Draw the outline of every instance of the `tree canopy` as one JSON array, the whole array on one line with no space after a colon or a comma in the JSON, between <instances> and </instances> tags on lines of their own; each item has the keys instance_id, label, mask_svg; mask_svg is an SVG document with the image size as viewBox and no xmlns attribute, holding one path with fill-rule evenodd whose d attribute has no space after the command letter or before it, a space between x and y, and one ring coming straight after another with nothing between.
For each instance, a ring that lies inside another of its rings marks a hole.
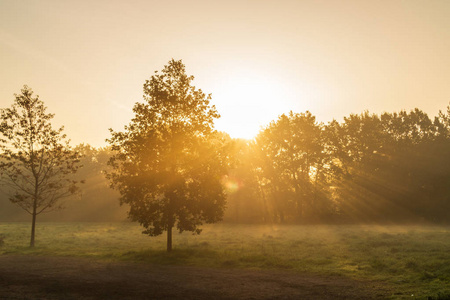
<instances>
[{"instance_id":1,"label":"tree canopy","mask_svg":"<svg viewBox=\"0 0 450 300\"><path fill-rule=\"evenodd\" d=\"M230 170L233 181L240 184L235 188L227 190L229 194L228 203L231 210L226 213L226 220L252 220L256 222L304 223L317 222L449 222L448 210L450 206L450 145L449 106L446 112L441 112L433 119L419 109L377 115L366 112L346 116L342 122L334 121L325 124L317 123L311 113L291 113L283 115L262 129L254 141L239 144L233 153L239 157L237 164Z\"/></svg>"},{"instance_id":2,"label":"tree canopy","mask_svg":"<svg viewBox=\"0 0 450 300\"><path fill-rule=\"evenodd\" d=\"M135 104L133 109L135 116L122 132L111 131L110 143L115 154L109 162L113 169L108 176L113 187L119 190L122 203L130 204L129 217L133 220L139 222L145 229L144 233L152 236L159 235L167 230L167 250L172 251L172 228L176 227L179 232L188 231L200 233L200 225L204 222L211 223L222 219L225 203L225 195L220 181L225 172L226 159L219 150L222 144L220 135L216 134L213 128L213 121L220 116L215 107L210 104L211 95L207 95L192 85L194 77L187 75L182 61L170 60L161 73L157 72L144 84L144 102Z\"/></svg>"}]
</instances>

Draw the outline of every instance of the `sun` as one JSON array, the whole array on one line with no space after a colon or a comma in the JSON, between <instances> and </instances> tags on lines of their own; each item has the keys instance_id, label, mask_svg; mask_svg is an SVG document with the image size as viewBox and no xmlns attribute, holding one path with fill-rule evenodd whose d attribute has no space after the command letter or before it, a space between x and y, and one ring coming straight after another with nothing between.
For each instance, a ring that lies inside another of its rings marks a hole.
<instances>
[{"instance_id":1,"label":"sun","mask_svg":"<svg viewBox=\"0 0 450 300\"><path fill-rule=\"evenodd\" d=\"M215 122L217 130L227 132L233 138L253 139L258 134L262 127L266 125L283 113L287 113L289 109L286 104L286 89L278 82L273 78L266 74L262 74L248 70L240 71L227 78L224 82L219 90L214 92L213 98L221 117L221 118Z\"/></svg>"}]
</instances>

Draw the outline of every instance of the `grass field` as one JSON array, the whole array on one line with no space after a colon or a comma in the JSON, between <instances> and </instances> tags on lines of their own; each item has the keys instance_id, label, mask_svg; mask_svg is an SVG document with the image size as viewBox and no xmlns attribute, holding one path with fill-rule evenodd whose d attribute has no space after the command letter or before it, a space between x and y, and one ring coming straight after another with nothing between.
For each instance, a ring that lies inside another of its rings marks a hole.
<instances>
[{"instance_id":1,"label":"grass field","mask_svg":"<svg viewBox=\"0 0 450 300\"><path fill-rule=\"evenodd\" d=\"M136 224L126 223L39 223L37 227L37 246L33 249L28 248L30 228L29 223L0 223L0 234L3 238L3 243L0 247L0 254L50 255L92 257L101 259L163 264L191 265L218 268L238 268L283 269L304 273L344 276L364 280L374 280L386 286L392 293L392 298L439 299L450 299L450 227L424 226L331 226L327 225L305 226L234 225L220 224L205 226L201 235L197 236L188 233L174 234L174 252L165 253L165 236L149 237L141 234L141 228Z\"/></svg>"}]
</instances>

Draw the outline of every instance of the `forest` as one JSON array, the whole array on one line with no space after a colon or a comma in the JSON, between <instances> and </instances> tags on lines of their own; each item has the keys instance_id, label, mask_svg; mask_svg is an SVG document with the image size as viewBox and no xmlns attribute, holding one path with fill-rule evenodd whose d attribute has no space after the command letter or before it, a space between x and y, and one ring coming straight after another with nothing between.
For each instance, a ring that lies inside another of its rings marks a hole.
<instances>
[{"instance_id":1,"label":"forest","mask_svg":"<svg viewBox=\"0 0 450 300\"><path fill-rule=\"evenodd\" d=\"M254 140L233 139L223 132L216 132L214 136L227 167L227 174L221 178L228 198L223 221L231 223L276 223L297 224L326 223L450 223L450 110L450 106L433 119L419 109L391 113L373 114L366 112L348 115L342 122L334 121L325 124L317 122L315 116L309 112L284 114L262 129ZM65 208L57 213L41 214L40 221L126 221L128 205L119 206L119 193L111 188L105 175L111 168L107 163L113 153L111 147L95 148L85 143L72 148L81 154L81 167L74 177L86 182L80 186L80 191L64 201ZM0 204L0 219L4 221L29 221L29 215L9 202L7 194L2 194Z\"/></svg>"}]
</instances>

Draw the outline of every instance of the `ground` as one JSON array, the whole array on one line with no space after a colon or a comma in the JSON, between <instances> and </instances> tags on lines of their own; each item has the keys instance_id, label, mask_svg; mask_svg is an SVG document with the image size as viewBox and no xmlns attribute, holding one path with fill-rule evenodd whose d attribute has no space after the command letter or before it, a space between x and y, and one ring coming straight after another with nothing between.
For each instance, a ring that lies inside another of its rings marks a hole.
<instances>
[{"instance_id":1,"label":"ground","mask_svg":"<svg viewBox=\"0 0 450 300\"><path fill-rule=\"evenodd\" d=\"M184 266L168 266L122 262L105 262L86 258L41 256L3 255L0 258L0 299L157 299L381 299L386 297L386 291L374 283L357 281L341 277L322 276L301 274L285 271L280 271L229 269L219 269Z\"/></svg>"}]
</instances>

